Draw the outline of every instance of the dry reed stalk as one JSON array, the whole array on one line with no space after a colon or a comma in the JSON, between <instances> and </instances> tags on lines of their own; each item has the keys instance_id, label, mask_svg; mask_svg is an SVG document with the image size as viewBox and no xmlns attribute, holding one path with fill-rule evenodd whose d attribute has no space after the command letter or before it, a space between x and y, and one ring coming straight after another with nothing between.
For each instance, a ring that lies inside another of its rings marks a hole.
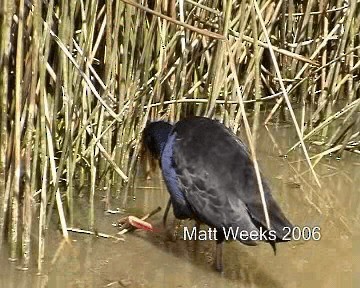
<instances>
[{"instance_id":1,"label":"dry reed stalk","mask_svg":"<svg viewBox=\"0 0 360 288\"><path fill-rule=\"evenodd\" d=\"M243 122L256 160L256 133L263 110L268 109L266 122L286 119L286 108L290 111L291 119L300 140L289 151L301 144L311 169L330 151L359 153L360 141L358 116L360 89L358 78L360 68L358 36L360 24L359 1L352 0L346 5L334 0L310 1L190 1L168 1L167 5L158 1L104 1L49 1L47 6L40 0L13 2L5 0L0 3L0 29L1 33L0 52L0 88L2 92L0 107L0 236L13 237L11 257L19 256L16 251L22 251L22 264L25 269L29 264L31 231L39 225L38 268L41 272L45 249L44 229L56 216L66 239L68 223L74 222L77 192L89 199L89 227L95 227L95 209L97 196L106 196L105 211L117 202L111 200L113 196L119 196L124 207L129 197L136 195L133 187L141 146L141 133L149 119L166 119L176 121L188 115L207 115L218 119L237 133ZM313 137L322 137L323 151L310 161L305 145ZM39 220L32 216L32 201L40 201ZM314 207L318 206L312 195L307 198ZM18 173L23 164L24 183ZM18 203L19 195L24 195L24 203ZM299 102L302 108L293 112ZM248 126L248 121L252 121L252 132ZM14 229L6 233L8 224ZM298 110L300 119L294 117Z\"/></svg>"},{"instance_id":2,"label":"dry reed stalk","mask_svg":"<svg viewBox=\"0 0 360 288\"><path fill-rule=\"evenodd\" d=\"M0 75L0 90L2 90L0 108L0 153L0 203L1 207L7 207L8 198L6 193L8 190L6 189L9 178L10 180L7 158L7 153L9 140L8 123L8 114L9 96L13 87L9 86L10 62L11 58L11 23L13 12L15 6L12 1L4 0L1 5L3 12L0 31L1 35L0 48L0 65L2 73ZM6 213L7 209L3 209L0 212L0 248L1 250L3 239Z\"/></svg>"},{"instance_id":3,"label":"dry reed stalk","mask_svg":"<svg viewBox=\"0 0 360 288\"><path fill-rule=\"evenodd\" d=\"M258 100L261 98L260 77L260 65L259 58L260 60L259 53L259 48L257 38L258 40L258 29L257 25L255 8L254 8L252 4L251 11L251 17L253 38L255 39L253 47L254 47L253 60L254 58L254 66L255 80L254 84L255 88L255 99ZM252 128L252 134L254 141L254 147L256 147L257 132L259 127L260 119L260 103L256 101L254 108L254 116Z\"/></svg>"},{"instance_id":4,"label":"dry reed stalk","mask_svg":"<svg viewBox=\"0 0 360 288\"><path fill-rule=\"evenodd\" d=\"M13 147L9 149L13 150L13 162L14 164L12 173L14 173L11 192L11 206L10 251L10 260L13 261L17 260L17 248L19 233L18 235L19 217L19 210L21 171L23 167L21 156L21 121L22 99L22 84L21 84L23 76L24 44L22 40L24 31L24 8L24 0L20 0L19 5L19 17L17 34L16 61L16 72L17 70L15 81L15 112L13 126L14 132L13 137L14 135Z\"/></svg>"},{"instance_id":5,"label":"dry reed stalk","mask_svg":"<svg viewBox=\"0 0 360 288\"><path fill-rule=\"evenodd\" d=\"M302 148L306 159L316 182L320 187L321 185L313 168L310 160L308 154L304 141L302 136L292 107L286 89L284 85L278 65L273 51L272 48L269 37L267 33L265 25L260 13L256 0L253 0L254 5L257 13L264 33L267 41L269 45L269 50L276 72L283 94L285 100L289 109L296 131L300 140L299 140L302 145Z\"/></svg>"},{"instance_id":6,"label":"dry reed stalk","mask_svg":"<svg viewBox=\"0 0 360 288\"><path fill-rule=\"evenodd\" d=\"M24 137L25 150L24 157L24 184L23 192L24 196L22 218L22 251L23 269L28 269L30 261L30 250L31 236L32 216L33 212L32 205L33 203L31 187L31 179L31 170L31 159L35 158L37 149L33 149L33 137L35 130L35 113L36 105L35 100L38 81L37 77L31 77L30 91L28 107L28 115L26 129ZM34 7L35 9L34 14L33 25L32 46L30 54L31 56L31 75L38 75L39 63L39 49L40 45L39 36L41 32L41 11L39 10L40 6L38 2L34 2Z\"/></svg>"},{"instance_id":7,"label":"dry reed stalk","mask_svg":"<svg viewBox=\"0 0 360 288\"><path fill-rule=\"evenodd\" d=\"M256 152L249 124L246 115L245 108L242 97L241 92L240 86L237 79L236 69L235 64L233 60L233 56L229 47L228 48L228 53L231 71L233 73L233 77L236 87L239 104L242 116L249 145L255 172L258 184L259 191L261 199L263 206L266 223L266 225L269 230L271 229L271 225L269 216L263 187L259 167L257 161Z\"/></svg>"}]
</instances>

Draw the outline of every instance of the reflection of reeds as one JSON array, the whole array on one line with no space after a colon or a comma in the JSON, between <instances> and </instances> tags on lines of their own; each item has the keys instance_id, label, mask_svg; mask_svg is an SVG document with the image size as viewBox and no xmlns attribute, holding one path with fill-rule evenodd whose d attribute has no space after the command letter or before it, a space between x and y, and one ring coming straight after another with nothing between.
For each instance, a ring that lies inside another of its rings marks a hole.
<instances>
[{"instance_id":1,"label":"reflection of reeds","mask_svg":"<svg viewBox=\"0 0 360 288\"><path fill-rule=\"evenodd\" d=\"M289 151L301 144L312 171L323 156L331 152L341 153L345 150L360 153L359 93L360 47L359 37L360 17L358 1L350 1L339 8L337 1L304 2L290 1L179 1L180 7L175 7L175 1L120 1L49 1L46 6L39 0L18 2L3 0L0 5L0 89L1 93L0 114L0 240L5 234L11 241L11 259L17 259L20 246L24 268L29 265L31 231L39 226L39 270L44 256L44 234L55 206L64 238L68 234L67 227L73 224L74 197L79 191L89 197L89 229L94 227L94 205L97 186L104 189L105 209L111 209L111 196L121 196L124 204L130 195L140 148L140 134L148 119L166 118L175 121L187 115L205 115L219 118L236 132L242 119L245 124L251 150L255 152L256 132L260 122L260 110L268 110L265 122L284 120L287 108L300 140ZM325 144L323 152L309 158L304 143L312 136L317 136L317 143ZM35 202L40 202L39 222L34 224ZM295 103L300 103L300 118L296 118L293 109ZM251 126L247 116L252 116Z\"/></svg>"}]
</instances>

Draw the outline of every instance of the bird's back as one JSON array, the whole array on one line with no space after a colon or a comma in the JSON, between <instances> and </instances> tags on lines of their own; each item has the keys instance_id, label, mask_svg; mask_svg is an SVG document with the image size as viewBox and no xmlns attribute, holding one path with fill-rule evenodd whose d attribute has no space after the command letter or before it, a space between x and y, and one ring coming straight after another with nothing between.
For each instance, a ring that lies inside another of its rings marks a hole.
<instances>
[{"instance_id":1,"label":"bird's back","mask_svg":"<svg viewBox=\"0 0 360 288\"><path fill-rule=\"evenodd\" d=\"M242 230L253 230L261 227L266 227L265 217L257 182L254 167L246 147L234 134L219 122L204 117L194 117L179 121L175 125L172 132L174 138L173 149L173 157L174 165L179 182L186 199L197 218L207 224L214 227L233 227L239 225ZM265 195L271 226L279 240L285 235L284 227L291 227L290 223L286 218L271 195L268 184L263 180Z\"/></svg>"}]
</instances>

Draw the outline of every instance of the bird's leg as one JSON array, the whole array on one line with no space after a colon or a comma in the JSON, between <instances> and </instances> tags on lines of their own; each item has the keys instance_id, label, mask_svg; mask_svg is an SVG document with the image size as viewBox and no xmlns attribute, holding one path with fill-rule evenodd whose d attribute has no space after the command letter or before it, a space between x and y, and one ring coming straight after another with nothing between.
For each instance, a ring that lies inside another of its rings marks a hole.
<instances>
[{"instance_id":1,"label":"bird's leg","mask_svg":"<svg viewBox=\"0 0 360 288\"><path fill-rule=\"evenodd\" d=\"M178 231L181 226L183 221L175 218L174 221L173 227L173 231L170 236L172 241L176 241L178 236ZM163 224L166 229L166 224L168 213L170 209L172 203L171 202L171 197L168 201L163 217Z\"/></svg>"},{"instance_id":2,"label":"bird's leg","mask_svg":"<svg viewBox=\"0 0 360 288\"><path fill-rule=\"evenodd\" d=\"M179 233L179 229L181 228L183 221L184 220L181 220L174 218L172 228L166 228L166 234L169 240L173 242L175 242L177 240Z\"/></svg>"},{"instance_id":3,"label":"bird's leg","mask_svg":"<svg viewBox=\"0 0 360 288\"><path fill-rule=\"evenodd\" d=\"M197 234L200 230L200 227L201 223L199 221L195 220L195 227Z\"/></svg>"},{"instance_id":4,"label":"bird's leg","mask_svg":"<svg viewBox=\"0 0 360 288\"><path fill-rule=\"evenodd\" d=\"M166 226L166 222L168 213L171 206L171 197L168 201L163 217L163 224L165 228Z\"/></svg>"},{"instance_id":5,"label":"bird's leg","mask_svg":"<svg viewBox=\"0 0 360 288\"><path fill-rule=\"evenodd\" d=\"M172 240L175 242L177 240L179 233L179 231L181 227L183 224L183 220L175 219L174 222L174 228L172 236Z\"/></svg>"},{"instance_id":6,"label":"bird's leg","mask_svg":"<svg viewBox=\"0 0 360 288\"><path fill-rule=\"evenodd\" d=\"M215 264L215 267L218 272L223 272L223 241L217 241L216 246Z\"/></svg>"}]
</instances>

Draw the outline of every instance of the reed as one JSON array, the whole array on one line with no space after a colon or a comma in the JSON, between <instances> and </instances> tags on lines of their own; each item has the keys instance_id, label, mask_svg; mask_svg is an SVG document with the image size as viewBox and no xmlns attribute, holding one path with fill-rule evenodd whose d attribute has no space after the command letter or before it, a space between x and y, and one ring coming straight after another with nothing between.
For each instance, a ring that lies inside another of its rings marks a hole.
<instances>
[{"instance_id":1,"label":"reed","mask_svg":"<svg viewBox=\"0 0 360 288\"><path fill-rule=\"evenodd\" d=\"M4 239L10 239L10 259L18 259L25 270L30 264L30 255L37 254L39 272L45 253L46 228L51 221L58 221L65 239L74 221L75 200L79 195L87 197L89 204L88 230L94 230L96 223L94 210L99 195L105 197L104 209L110 211L120 201L125 207L129 196L134 196L133 185L141 147L141 133L148 119L167 119L175 121L189 115L205 115L218 118L236 133L244 123L254 161L256 157L257 128L265 123L288 121L297 132L298 138L287 154L300 145L317 183L314 167L327 153L337 153L339 157L346 151L360 154L359 112L360 106L359 77L360 73L360 2L356 0L287 1L261 0L233 1L160 1L132 0L110 1L50 1L45 5L41 0L27 1L2 0L0 6L0 136L0 248ZM323 148L317 155L308 155L307 144L315 140ZM37 246L31 244L33 231L38 231Z\"/></svg>"}]
</instances>

